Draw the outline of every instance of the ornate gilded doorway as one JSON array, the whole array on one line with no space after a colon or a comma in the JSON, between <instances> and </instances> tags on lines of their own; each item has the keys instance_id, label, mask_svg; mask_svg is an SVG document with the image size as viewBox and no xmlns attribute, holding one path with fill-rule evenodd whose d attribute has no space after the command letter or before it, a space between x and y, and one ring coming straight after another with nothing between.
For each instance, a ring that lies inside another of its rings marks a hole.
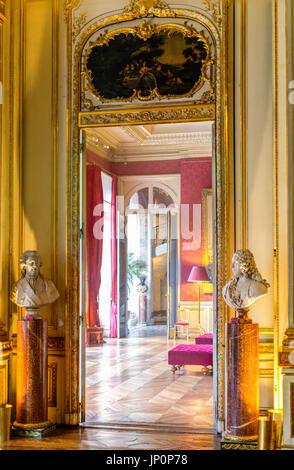
<instances>
[{"instance_id":1,"label":"ornate gilded doorway","mask_svg":"<svg viewBox=\"0 0 294 470\"><path fill-rule=\"evenodd\" d=\"M215 374L214 379L215 427L218 431L222 430L224 419L224 353L223 348L226 313L221 294L234 238L234 223L229 231L227 221L232 216L233 198L228 188L232 186L230 179L233 166L229 158L230 149L228 111L228 26L230 10L226 0L213 2L204 0L199 7L174 8L161 0L134 0L122 10L109 15L101 10L89 16L80 9L78 1L67 1L65 11L68 30L68 103L67 116L68 132L67 155L67 296L66 327L66 423L79 424L81 405L79 397L79 325L81 320L79 279L80 275L80 161L82 150L80 130L89 127L179 122L215 121L213 153L214 246L214 352ZM150 50L158 50L159 46L166 48L162 57L167 57L170 50L175 50L183 58L176 63L167 64L164 58L150 61ZM114 57L124 48L133 56L133 63L122 63L118 71L106 54L109 46ZM101 73L100 62L106 72L101 80ZM134 55L138 47L142 56Z\"/></svg>"}]
</instances>

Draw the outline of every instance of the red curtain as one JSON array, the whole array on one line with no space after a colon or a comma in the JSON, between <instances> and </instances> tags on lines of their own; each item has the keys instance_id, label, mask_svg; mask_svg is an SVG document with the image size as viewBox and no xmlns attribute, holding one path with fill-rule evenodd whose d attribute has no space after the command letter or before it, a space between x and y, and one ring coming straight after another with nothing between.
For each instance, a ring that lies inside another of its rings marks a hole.
<instances>
[{"instance_id":1,"label":"red curtain","mask_svg":"<svg viewBox=\"0 0 294 470\"><path fill-rule=\"evenodd\" d=\"M112 304L111 308L110 331L110 337L115 338L117 337L117 301L118 303L117 294L117 242L116 238L117 222L116 224L117 219L116 215L117 209L116 203L117 191L117 178L113 176L112 181L112 187L111 210L111 265L112 283L111 290Z\"/></svg>"},{"instance_id":2,"label":"red curtain","mask_svg":"<svg viewBox=\"0 0 294 470\"><path fill-rule=\"evenodd\" d=\"M87 267L87 328L100 327L97 298L101 282L102 249L103 247L103 218L104 214L103 209L103 191L101 175L101 169L93 165L87 165L87 202L86 225L86 245ZM86 333L86 344L88 347L88 336Z\"/></svg>"}]
</instances>

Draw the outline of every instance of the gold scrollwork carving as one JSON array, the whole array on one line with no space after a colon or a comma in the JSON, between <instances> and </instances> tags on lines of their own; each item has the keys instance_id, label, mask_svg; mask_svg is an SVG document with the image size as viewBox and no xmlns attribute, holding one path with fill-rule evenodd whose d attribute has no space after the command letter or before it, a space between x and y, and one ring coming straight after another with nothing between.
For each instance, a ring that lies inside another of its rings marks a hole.
<instances>
[{"instance_id":1,"label":"gold scrollwork carving","mask_svg":"<svg viewBox=\"0 0 294 470\"><path fill-rule=\"evenodd\" d=\"M73 24L73 28L72 35L74 41L79 34L80 34L81 30L86 23L87 21L87 13L80 13L82 14L78 15Z\"/></svg>"},{"instance_id":2,"label":"gold scrollwork carving","mask_svg":"<svg viewBox=\"0 0 294 470\"><path fill-rule=\"evenodd\" d=\"M259 354L262 355L272 355L273 357L274 351L274 344L272 343L259 343Z\"/></svg>"},{"instance_id":3,"label":"gold scrollwork carving","mask_svg":"<svg viewBox=\"0 0 294 470\"><path fill-rule=\"evenodd\" d=\"M4 342L0 342L0 351L4 352L11 351L12 349L12 342L10 341L6 341Z\"/></svg>"},{"instance_id":4,"label":"gold scrollwork carving","mask_svg":"<svg viewBox=\"0 0 294 470\"><path fill-rule=\"evenodd\" d=\"M191 97L199 90L201 89L205 82L211 82L207 75L207 70L214 62L211 56L211 48L209 43L209 39L202 34L196 31L194 27L186 22L182 25L173 23L157 25L151 23L143 20L140 26L124 28L120 28L110 32L106 32L98 37L94 43L91 43L85 54L84 65L85 73L88 84L86 89L82 91L82 101L84 97L84 91L88 90L103 103L112 102L131 102L136 98L142 101L150 101L156 98L160 99L167 99ZM206 58L202 64L200 77L189 92L180 95L172 94L162 95L156 86L148 96L142 95L140 90L134 89L132 96L125 98L120 97L112 98L105 98L95 87L93 83L93 77L92 72L87 66L89 58L94 48L102 46L109 46L110 41L115 39L119 35L129 35L136 36L145 41L153 36L165 32L170 36L174 33L179 33L185 38L197 38L203 45L206 54ZM212 85L210 88L210 95L212 92ZM91 104L88 100L87 105Z\"/></svg>"},{"instance_id":5,"label":"gold scrollwork carving","mask_svg":"<svg viewBox=\"0 0 294 470\"><path fill-rule=\"evenodd\" d=\"M76 7L79 3L80 0L65 0L64 5L64 17L66 22L68 22L69 15L71 14L72 9Z\"/></svg>"},{"instance_id":6,"label":"gold scrollwork carving","mask_svg":"<svg viewBox=\"0 0 294 470\"><path fill-rule=\"evenodd\" d=\"M57 375L57 362L53 362L48 364L48 406L51 407L56 407L57 405L56 399L57 395L57 381L56 383Z\"/></svg>"},{"instance_id":7,"label":"gold scrollwork carving","mask_svg":"<svg viewBox=\"0 0 294 470\"><path fill-rule=\"evenodd\" d=\"M80 127L89 127L113 125L115 123L121 125L136 124L150 122L154 123L171 122L196 121L213 120L215 117L215 112L214 105L201 106L200 105L194 107L188 108L170 109L146 110L138 111L138 108L131 111L118 113L117 111L105 111L90 113L80 113L79 122Z\"/></svg>"},{"instance_id":8,"label":"gold scrollwork carving","mask_svg":"<svg viewBox=\"0 0 294 470\"><path fill-rule=\"evenodd\" d=\"M222 18L220 10L220 4L219 0L203 0L204 5L204 9L210 14L213 19L217 24L221 23Z\"/></svg>"},{"instance_id":9,"label":"gold scrollwork carving","mask_svg":"<svg viewBox=\"0 0 294 470\"><path fill-rule=\"evenodd\" d=\"M255 444L251 444L233 443L222 443L221 446L222 449L229 450L257 450L257 443Z\"/></svg>"},{"instance_id":10,"label":"gold scrollwork carving","mask_svg":"<svg viewBox=\"0 0 294 470\"><path fill-rule=\"evenodd\" d=\"M283 351L279 351L278 358L279 367L288 368L294 367L294 350L289 348L283 347Z\"/></svg>"},{"instance_id":11,"label":"gold scrollwork carving","mask_svg":"<svg viewBox=\"0 0 294 470\"><path fill-rule=\"evenodd\" d=\"M63 337L49 337L48 340L48 348L49 352L52 351L64 351L65 347L65 338Z\"/></svg>"},{"instance_id":12,"label":"gold scrollwork carving","mask_svg":"<svg viewBox=\"0 0 294 470\"><path fill-rule=\"evenodd\" d=\"M5 21L7 19L5 15L5 0L0 0L0 20Z\"/></svg>"},{"instance_id":13,"label":"gold scrollwork carving","mask_svg":"<svg viewBox=\"0 0 294 470\"><path fill-rule=\"evenodd\" d=\"M143 17L154 14L154 9L164 10L170 13L171 16L173 16L173 12L169 6L166 1L160 0L131 0L128 6L125 7L123 11L125 13L131 13L136 15L139 17Z\"/></svg>"}]
</instances>

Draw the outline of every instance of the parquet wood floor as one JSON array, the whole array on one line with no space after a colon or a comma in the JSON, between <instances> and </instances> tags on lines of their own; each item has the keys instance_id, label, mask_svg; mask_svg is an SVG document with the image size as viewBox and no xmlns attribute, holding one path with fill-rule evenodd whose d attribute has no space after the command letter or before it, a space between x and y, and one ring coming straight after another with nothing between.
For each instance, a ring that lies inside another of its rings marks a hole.
<instances>
[{"instance_id":1,"label":"parquet wood floor","mask_svg":"<svg viewBox=\"0 0 294 470\"><path fill-rule=\"evenodd\" d=\"M203 376L200 366L187 366L180 372L173 375L167 362L167 351L184 340L173 341L162 337L139 338L113 339L107 338L105 345L87 348L86 353L86 423L123 423L128 424L137 423L149 425L173 426L213 433L213 405L212 376Z\"/></svg>"},{"instance_id":2,"label":"parquet wood floor","mask_svg":"<svg viewBox=\"0 0 294 470\"><path fill-rule=\"evenodd\" d=\"M41 439L18 438L14 437L9 441L0 444L0 450L102 450L145 450L149 451L154 450L220 450L220 437L210 434L199 434L151 432L118 430L111 430L87 428L68 429L58 428L55 434Z\"/></svg>"},{"instance_id":3,"label":"parquet wood floor","mask_svg":"<svg viewBox=\"0 0 294 470\"><path fill-rule=\"evenodd\" d=\"M41 439L13 438L0 446L4 450L177 450L220 450L220 437L214 434L212 426L212 377L203 376L200 367L186 367L182 373L172 374L167 363L167 351L174 346L174 342L158 337L154 338L106 339L107 343L102 346L87 349L86 411L87 417L85 427L72 429L59 427L54 435ZM112 423L121 423L120 427Z\"/></svg>"}]
</instances>

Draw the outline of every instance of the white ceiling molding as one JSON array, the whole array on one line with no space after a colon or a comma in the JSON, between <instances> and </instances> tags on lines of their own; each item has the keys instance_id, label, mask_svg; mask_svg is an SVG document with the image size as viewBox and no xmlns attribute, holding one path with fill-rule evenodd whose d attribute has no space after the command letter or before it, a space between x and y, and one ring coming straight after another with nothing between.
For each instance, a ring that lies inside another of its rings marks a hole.
<instances>
[{"instance_id":1,"label":"white ceiling molding","mask_svg":"<svg viewBox=\"0 0 294 470\"><path fill-rule=\"evenodd\" d=\"M195 132L191 133L187 133L167 134L152 134L147 137L144 142L144 145L164 145L169 144L167 145L194 144L211 144L212 140L212 132Z\"/></svg>"},{"instance_id":2,"label":"white ceiling molding","mask_svg":"<svg viewBox=\"0 0 294 470\"><path fill-rule=\"evenodd\" d=\"M130 147L123 149L119 152L115 152L113 156L113 161L121 162L136 161L143 161L166 160L194 158L206 157L212 155L212 148L211 144L199 144L194 146L186 147L179 147L175 148L175 146L145 146L138 149L131 149Z\"/></svg>"},{"instance_id":3,"label":"white ceiling molding","mask_svg":"<svg viewBox=\"0 0 294 470\"><path fill-rule=\"evenodd\" d=\"M139 144L143 144L152 134L143 126L123 126L121 129L131 137L135 138L136 140Z\"/></svg>"},{"instance_id":4,"label":"white ceiling molding","mask_svg":"<svg viewBox=\"0 0 294 470\"><path fill-rule=\"evenodd\" d=\"M95 135L91 134L87 132L86 137L86 145L87 149L88 149L100 157L108 160L112 160L113 151L112 147L111 147L100 138L99 138Z\"/></svg>"},{"instance_id":5,"label":"white ceiling molding","mask_svg":"<svg viewBox=\"0 0 294 470\"><path fill-rule=\"evenodd\" d=\"M212 138L211 123L179 123L179 124L128 126L121 126L102 128L103 127L87 129L87 147L98 155L111 161L115 161L119 162L175 159L200 157L212 155Z\"/></svg>"}]
</instances>

